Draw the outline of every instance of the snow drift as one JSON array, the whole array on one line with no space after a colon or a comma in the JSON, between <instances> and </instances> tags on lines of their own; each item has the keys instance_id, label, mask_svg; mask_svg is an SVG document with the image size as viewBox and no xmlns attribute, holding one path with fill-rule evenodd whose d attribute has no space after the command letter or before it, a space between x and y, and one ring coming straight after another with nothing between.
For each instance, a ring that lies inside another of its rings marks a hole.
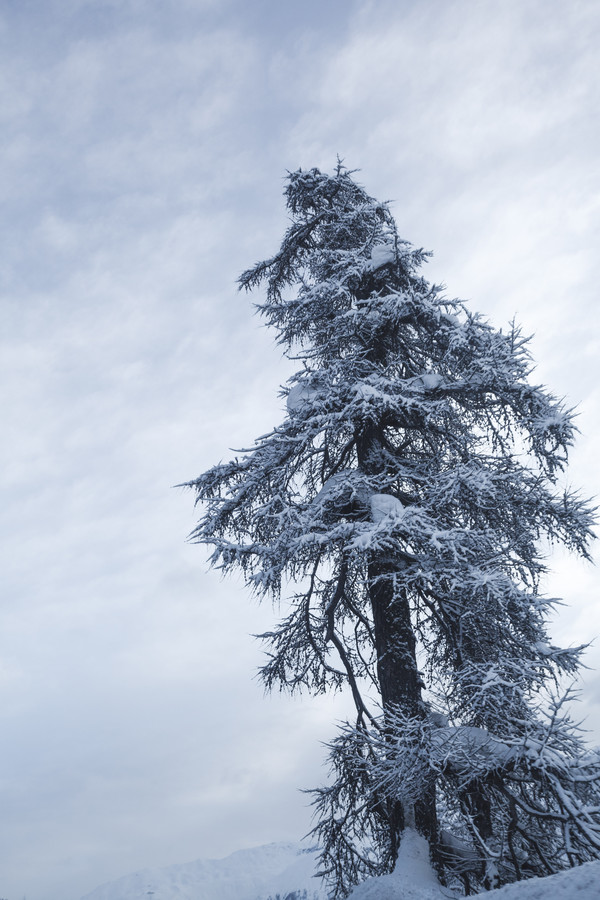
<instances>
[{"instance_id":1,"label":"snow drift","mask_svg":"<svg viewBox=\"0 0 600 900\"><path fill-rule=\"evenodd\" d=\"M389 875L368 879L351 893L348 900L445 900L456 900L457 895L440 884L429 860L427 842L413 830L407 828L402 840L395 871ZM482 894L488 900L597 900L600 895L600 860L545 878L536 878L516 883Z\"/></svg>"}]
</instances>

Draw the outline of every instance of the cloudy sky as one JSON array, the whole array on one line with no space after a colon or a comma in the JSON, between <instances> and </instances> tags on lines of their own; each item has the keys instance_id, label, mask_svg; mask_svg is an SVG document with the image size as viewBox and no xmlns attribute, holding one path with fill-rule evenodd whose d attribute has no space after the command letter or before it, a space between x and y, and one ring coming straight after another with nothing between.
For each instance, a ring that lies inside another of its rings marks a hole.
<instances>
[{"instance_id":1,"label":"cloudy sky","mask_svg":"<svg viewBox=\"0 0 600 900\"><path fill-rule=\"evenodd\" d=\"M275 840L300 838L310 824L306 798L296 790L322 781L321 749L344 705L264 697L254 677L261 650L248 635L267 628L273 613L249 600L242 587L207 571L204 551L185 542L195 520L192 494L171 487L196 475L276 424L283 414L277 388L292 371L234 283L241 270L276 250L287 221L280 194L286 170L316 166L331 169L339 153L375 197L391 200L401 235L435 252L427 275L502 326L515 316L534 337L538 379L579 407L581 437L573 453L569 481L588 495L599 494L598 142L600 7L595 0L147 0L0 0L1 235L0 296L1 331L0 552L0 896L15 900L76 900L99 884L140 867L175 863ZM600 635L600 606L593 567L557 554L548 590L568 603L553 625L554 638L568 645ZM581 705L594 741L600 741L600 678L587 672ZM586 656L590 666L600 668L599 643Z\"/></svg>"}]
</instances>

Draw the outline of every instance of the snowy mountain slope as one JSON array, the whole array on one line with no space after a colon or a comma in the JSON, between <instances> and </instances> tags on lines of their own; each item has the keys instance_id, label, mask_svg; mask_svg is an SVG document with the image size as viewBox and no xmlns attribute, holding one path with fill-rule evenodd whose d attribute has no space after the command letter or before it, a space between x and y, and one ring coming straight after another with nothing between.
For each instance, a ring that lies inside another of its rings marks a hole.
<instances>
[{"instance_id":1,"label":"snowy mountain slope","mask_svg":"<svg viewBox=\"0 0 600 900\"><path fill-rule=\"evenodd\" d=\"M202 860L156 869L148 869L133 873L98 888L85 896L82 900L278 900L312 900L325 900L326 894L318 880L312 877L315 869L315 854L300 844L288 843L274 843L247 850L241 850L219 860Z\"/></svg>"}]
</instances>

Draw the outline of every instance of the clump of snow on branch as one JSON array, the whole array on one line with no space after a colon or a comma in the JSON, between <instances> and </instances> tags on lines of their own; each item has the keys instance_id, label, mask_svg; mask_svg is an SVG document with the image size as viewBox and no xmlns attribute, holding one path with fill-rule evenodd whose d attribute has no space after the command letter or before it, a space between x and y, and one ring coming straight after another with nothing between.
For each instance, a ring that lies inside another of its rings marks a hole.
<instances>
[{"instance_id":1,"label":"clump of snow on branch","mask_svg":"<svg viewBox=\"0 0 600 900\"><path fill-rule=\"evenodd\" d=\"M287 410L291 414L296 413L306 407L314 398L317 394L316 390L301 382L298 382L289 389L286 399Z\"/></svg>"},{"instance_id":2,"label":"clump of snow on branch","mask_svg":"<svg viewBox=\"0 0 600 900\"><path fill-rule=\"evenodd\" d=\"M388 264L394 263L396 259L396 250L393 244L385 243L387 244L377 244L373 246L370 255L370 260L366 267L367 269L372 271L380 268Z\"/></svg>"},{"instance_id":3,"label":"clump of snow on branch","mask_svg":"<svg viewBox=\"0 0 600 900\"><path fill-rule=\"evenodd\" d=\"M376 524L380 524L384 519L399 520L403 518L405 512L405 508L399 499L389 494L373 494L370 499L370 506L372 519Z\"/></svg>"}]
</instances>

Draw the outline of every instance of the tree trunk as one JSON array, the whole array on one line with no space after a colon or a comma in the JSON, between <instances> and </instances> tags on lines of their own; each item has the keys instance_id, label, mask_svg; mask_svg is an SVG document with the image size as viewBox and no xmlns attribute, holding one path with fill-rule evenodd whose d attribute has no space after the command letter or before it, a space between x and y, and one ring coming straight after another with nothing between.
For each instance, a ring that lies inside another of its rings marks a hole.
<instances>
[{"instance_id":1,"label":"tree trunk","mask_svg":"<svg viewBox=\"0 0 600 900\"><path fill-rule=\"evenodd\" d=\"M421 682L416 659L416 642L411 622L409 605L405 592L397 587L395 576L399 566L389 561L379 561L375 559L369 565L369 589L373 615L378 677L384 714L396 708L409 717L424 717L426 710L421 694ZM437 839L437 821L435 801L435 788L433 782L414 805L415 828L435 847ZM404 810L393 809L390 818L390 827L393 832L392 847L397 852L401 832L406 824Z\"/></svg>"},{"instance_id":2,"label":"tree trunk","mask_svg":"<svg viewBox=\"0 0 600 900\"><path fill-rule=\"evenodd\" d=\"M368 566L369 593L373 617L378 679L384 716L396 709L411 717L424 717L427 713L421 695L422 685L416 658L416 641L411 619L409 602L405 590L399 587L396 577L405 563L401 560L395 560L387 555L373 556ZM382 443L380 429L373 423L357 439L358 465L368 474L378 474L382 464ZM414 821L417 831L427 838L433 849L437 841L437 822L435 798L435 784L433 779L424 794L414 805ZM391 804L388 817L392 855L396 859L402 831L407 823L405 811L399 800Z\"/></svg>"},{"instance_id":3,"label":"tree trunk","mask_svg":"<svg viewBox=\"0 0 600 900\"><path fill-rule=\"evenodd\" d=\"M389 561L381 561L376 558L369 564L368 571L370 597L373 615L379 685L384 709L399 707L407 716L419 716L423 714L421 694L421 681L418 671L416 657L416 643L411 621L409 605L404 591L397 588L395 576L399 569L399 565Z\"/></svg>"}]
</instances>

